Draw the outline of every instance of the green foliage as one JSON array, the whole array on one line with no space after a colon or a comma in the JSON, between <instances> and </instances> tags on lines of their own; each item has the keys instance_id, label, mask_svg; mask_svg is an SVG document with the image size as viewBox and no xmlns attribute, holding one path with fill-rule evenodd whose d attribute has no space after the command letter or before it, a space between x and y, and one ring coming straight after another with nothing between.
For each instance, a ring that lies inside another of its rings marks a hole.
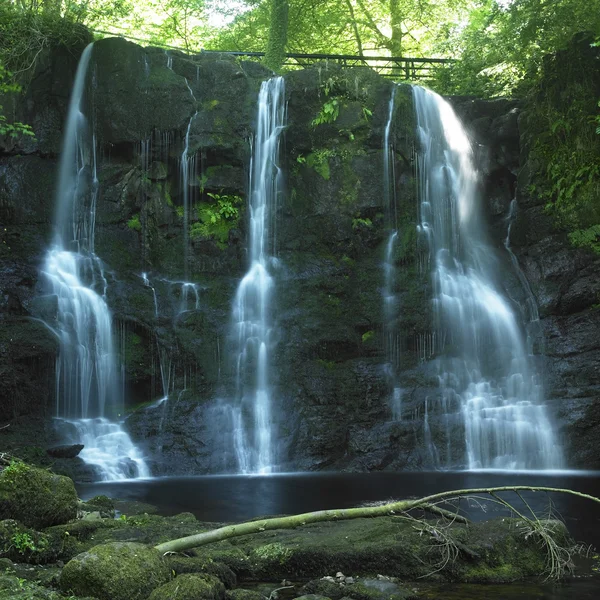
<instances>
[{"instance_id":1,"label":"green foliage","mask_svg":"<svg viewBox=\"0 0 600 600\"><path fill-rule=\"evenodd\" d=\"M81 47L90 40L90 34L81 24L86 23L92 24L102 14L108 19L117 14L125 16L124 2L120 0L101 0L62 3L55 0L21 0L17 2L8 2L0 3L0 63L20 77L31 76L40 53L45 49L60 46L71 48Z\"/></svg>"},{"instance_id":2,"label":"green foliage","mask_svg":"<svg viewBox=\"0 0 600 600\"><path fill-rule=\"evenodd\" d=\"M372 222L370 218L362 218L357 214L352 220L352 230L358 230L364 227L368 228L372 227Z\"/></svg>"},{"instance_id":3,"label":"green foliage","mask_svg":"<svg viewBox=\"0 0 600 600\"><path fill-rule=\"evenodd\" d=\"M437 0L433 2L416 2L409 0L364 0L355 3L345 0L289 0L289 14L287 30L287 52L295 52L351 54L361 54L371 50L378 54L430 55L437 38L446 33L444 25L463 20L464 7L472 5L466 0ZM253 1L246 4L248 10L239 14L228 27L215 32L208 44L211 49L265 51L270 31L272 13L270 1Z\"/></svg>"},{"instance_id":4,"label":"green foliage","mask_svg":"<svg viewBox=\"0 0 600 600\"><path fill-rule=\"evenodd\" d=\"M445 34L436 49L446 55L461 59L450 70L440 70L435 88L442 93L453 94L472 94L485 97L514 95L521 96L538 82L542 70L544 56L566 46L575 34L582 31L600 31L600 0L515 0L508 3L495 0L479 0L472 9L467 12L463 23L444 21Z\"/></svg>"},{"instance_id":5,"label":"green foliage","mask_svg":"<svg viewBox=\"0 0 600 600\"><path fill-rule=\"evenodd\" d=\"M287 42L287 37L289 18L289 5L287 0L270 0L270 16L268 34L268 38L264 60L265 67L278 72L281 68L285 59L285 49Z\"/></svg>"},{"instance_id":6,"label":"green foliage","mask_svg":"<svg viewBox=\"0 0 600 600\"><path fill-rule=\"evenodd\" d=\"M310 153L306 158L306 165L312 168L325 180L329 180L331 175L330 172L329 159L333 157L335 154L333 150L325 149L319 149Z\"/></svg>"},{"instance_id":7,"label":"green foliage","mask_svg":"<svg viewBox=\"0 0 600 600\"><path fill-rule=\"evenodd\" d=\"M3 112L3 106L0 104L0 136L8 136L12 138L17 138L23 136L35 137L32 128L28 125L17 121L9 123L6 116ZM13 93L21 92L21 88L18 84L11 80L12 74L3 66L0 54L0 94Z\"/></svg>"},{"instance_id":8,"label":"green foliage","mask_svg":"<svg viewBox=\"0 0 600 600\"><path fill-rule=\"evenodd\" d=\"M375 334L373 330L369 330L363 334L361 339L363 344L367 343L373 339Z\"/></svg>"},{"instance_id":9,"label":"green foliage","mask_svg":"<svg viewBox=\"0 0 600 600\"><path fill-rule=\"evenodd\" d=\"M332 123L336 121L339 115L340 101L336 98L331 98L324 103L318 115L311 122L311 126L315 127L321 124L328 123Z\"/></svg>"},{"instance_id":10,"label":"green foliage","mask_svg":"<svg viewBox=\"0 0 600 600\"><path fill-rule=\"evenodd\" d=\"M531 140L530 163L533 167L529 193L544 202L546 212L552 216L557 227L566 231L573 245L600 252L598 233L600 229L600 139L596 132L598 102L593 78L589 78L589 68L600 58L600 52L589 48L588 44L575 41L572 47L562 51L547 63L542 82L533 90L531 108L526 116L527 136ZM586 46L590 50L587 56L580 54Z\"/></svg>"},{"instance_id":11,"label":"green foliage","mask_svg":"<svg viewBox=\"0 0 600 600\"><path fill-rule=\"evenodd\" d=\"M198 221L193 223L190 227L190 239L212 239L220 249L224 249L228 240L230 230L238 226L240 215L240 209L238 208L242 203L242 199L239 195L216 193L207 193L206 195L214 201L199 203L197 210Z\"/></svg>"},{"instance_id":12,"label":"green foliage","mask_svg":"<svg viewBox=\"0 0 600 600\"><path fill-rule=\"evenodd\" d=\"M289 548L279 543L273 543L260 546L254 549L256 556L262 560L276 562L282 565L289 560L289 558L293 555L293 551Z\"/></svg>"},{"instance_id":13,"label":"green foliage","mask_svg":"<svg viewBox=\"0 0 600 600\"><path fill-rule=\"evenodd\" d=\"M131 229L135 231L140 232L142 229L142 227L139 214L134 214L132 218L127 221L127 226Z\"/></svg>"},{"instance_id":14,"label":"green foliage","mask_svg":"<svg viewBox=\"0 0 600 600\"><path fill-rule=\"evenodd\" d=\"M20 476L28 474L30 471L30 467L25 463L18 460L12 460L10 464L2 471L3 478L12 483L15 483L16 479Z\"/></svg>"},{"instance_id":15,"label":"green foliage","mask_svg":"<svg viewBox=\"0 0 600 600\"><path fill-rule=\"evenodd\" d=\"M600 254L600 224L596 224L586 229L580 229L569 233L569 239L574 246L586 248Z\"/></svg>"},{"instance_id":16,"label":"green foliage","mask_svg":"<svg viewBox=\"0 0 600 600\"><path fill-rule=\"evenodd\" d=\"M11 544L19 554L26 555L30 555L43 552L48 548L48 540L44 537L40 537L37 543L29 533L25 532L20 532L14 534L11 538Z\"/></svg>"}]
</instances>

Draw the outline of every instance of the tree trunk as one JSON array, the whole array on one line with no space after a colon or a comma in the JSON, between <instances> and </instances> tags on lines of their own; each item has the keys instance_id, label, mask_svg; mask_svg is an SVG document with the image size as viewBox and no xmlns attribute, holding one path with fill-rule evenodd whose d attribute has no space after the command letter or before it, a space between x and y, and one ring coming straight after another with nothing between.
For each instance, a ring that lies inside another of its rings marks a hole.
<instances>
[{"instance_id":1,"label":"tree trunk","mask_svg":"<svg viewBox=\"0 0 600 600\"><path fill-rule=\"evenodd\" d=\"M443 492L415 500L404 500L384 505L319 511L284 517L271 518L231 525L163 543L155 546L161 553L174 552L182 552L200 546L240 536L263 532L267 530L288 529L312 523L373 517L401 514L414 509L428 510L439 515L443 512L443 516L463 522L465 518L452 512L440 508L434 505L436 503L477 494L488 494L501 503L512 508L507 502L498 499L496 493L501 492L538 491L570 494L600 503L600 498L570 490L545 487L519 486L508 486L492 488L478 488ZM514 511L522 519L529 520L515 510ZM531 519L537 519L534 514Z\"/></svg>"},{"instance_id":2,"label":"tree trunk","mask_svg":"<svg viewBox=\"0 0 600 600\"><path fill-rule=\"evenodd\" d=\"M363 57L363 51L362 42L355 15L351 0L345 0L349 13L355 39L357 46L358 55Z\"/></svg>"},{"instance_id":3,"label":"tree trunk","mask_svg":"<svg viewBox=\"0 0 600 600\"><path fill-rule=\"evenodd\" d=\"M271 0L271 7L269 33L268 41L264 61L265 66L274 71L278 71L284 63L285 57L285 50L287 42L288 20L289 6L287 0Z\"/></svg>"},{"instance_id":4,"label":"tree trunk","mask_svg":"<svg viewBox=\"0 0 600 600\"><path fill-rule=\"evenodd\" d=\"M390 12L391 32L392 30L390 49L393 57L402 57L402 15L400 7L400 0L390 0Z\"/></svg>"}]
</instances>

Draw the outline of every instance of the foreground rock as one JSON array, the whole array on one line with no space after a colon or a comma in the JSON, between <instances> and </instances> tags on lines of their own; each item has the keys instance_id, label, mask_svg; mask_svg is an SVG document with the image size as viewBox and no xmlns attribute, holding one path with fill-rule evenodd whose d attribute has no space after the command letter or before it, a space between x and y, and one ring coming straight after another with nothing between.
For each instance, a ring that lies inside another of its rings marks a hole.
<instances>
[{"instance_id":1,"label":"foreground rock","mask_svg":"<svg viewBox=\"0 0 600 600\"><path fill-rule=\"evenodd\" d=\"M84 444L75 444L71 445L63 445L50 448L46 451L48 455L54 458L63 458L68 459L77 457L81 451L84 447Z\"/></svg>"},{"instance_id":2,"label":"foreground rock","mask_svg":"<svg viewBox=\"0 0 600 600\"><path fill-rule=\"evenodd\" d=\"M156 589L150 596L149 600L171 600L175 598L178 600L223 600L225 593L225 589L222 583L216 577L209 575L203 575L185 574L179 576L174 580Z\"/></svg>"},{"instance_id":3,"label":"foreground rock","mask_svg":"<svg viewBox=\"0 0 600 600\"><path fill-rule=\"evenodd\" d=\"M15 519L27 526L37 529L65 523L76 517L78 500L76 491L72 480L66 477L53 474L47 471L18 462L14 462L9 466L4 468L0 474L0 519Z\"/></svg>"},{"instance_id":4,"label":"foreground rock","mask_svg":"<svg viewBox=\"0 0 600 600\"><path fill-rule=\"evenodd\" d=\"M81 554L67 563L60 576L60 587L66 592L83 596L90 595L102 600L146 600L152 591L169 580L170 572L158 551L140 544L125 542L115 542L94 547L89 551Z\"/></svg>"}]
</instances>

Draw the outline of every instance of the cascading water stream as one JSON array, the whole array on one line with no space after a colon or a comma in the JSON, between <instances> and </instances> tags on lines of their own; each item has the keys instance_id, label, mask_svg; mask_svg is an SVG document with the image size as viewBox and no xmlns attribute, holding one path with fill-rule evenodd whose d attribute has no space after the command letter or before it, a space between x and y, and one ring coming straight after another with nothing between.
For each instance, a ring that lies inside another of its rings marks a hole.
<instances>
[{"instance_id":1,"label":"cascading water stream","mask_svg":"<svg viewBox=\"0 0 600 600\"><path fill-rule=\"evenodd\" d=\"M257 126L250 169L250 191L249 270L239 284L233 306L233 319L235 336L237 344L236 385L236 399L232 414L234 433L234 443L239 469L242 473L269 473L275 468L276 459L272 437L272 393L269 374L272 320L271 298L273 287L273 280L269 270L272 263L274 232L273 224L276 204L281 188L282 173L278 165L280 138L285 125L285 91L283 77L274 77L262 83L259 95Z\"/></svg>"},{"instance_id":2,"label":"cascading water stream","mask_svg":"<svg viewBox=\"0 0 600 600\"><path fill-rule=\"evenodd\" d=\"M419 87L413 88L419 138L418 169L420 193L420 216L419 233L429 245L429 259L434 285L433 307L440 339L446 339L446 347L437 359L443 407L448 423L454 417L463 418L466 440L466 463L469 469L549 469L562 467L562 456L543 402L540 384L514 312L501 291L499 262L486 238L484 225L479 216L477 189L478 174L473 165L471 145L461 124L448 103L435 93ZM431 456L441 454L440 448L430 447ZM446 463L449 467L450 450L448 446Z\"/></svg>"},{"instance_id":3,"label":"cascading water stream","mask_svg":"<svg viewBox=\"0 0 600 600\"><path fill-rule=\"evenodd\" d=\"M191 117L186 131L184 149L180 161L181 183L183 194L183 225L184 263L184 273L187 280L189 256L189 232L190 198L190 187L191 177L195 176L196 162L196 153L190 156L189 151L190 134L192 125L197 113L197 112ZM193 93L186 80L192 98L195 100Z\"/></svg>"},{"instance_id":4,"label":"cascading water stream","mask_svg":"<svg viewBox=\"0 0 600 600\"><path fill-rule=\"evenodd\" d=\"M80 456L86 463L96 466L103 480L150 476L143 459L119 421L123 414L123 391L119 383L119 369L113 342L112 318L104 297L107 285L101 262L94 253L94 237L97 187L95 139L86 119L83 108L86 77L92 52L91 43L83 52L76 75L67 118L56 200L56 234L53 246L48 252L42 270L51 294L56 295L58 307L56 325L61 347L56 364L56 416L60 427L72 443L85 444Z\"/></svg>"},{"instance_id":5,"label":"cascading water stream","mask_svg":"<svg viewBox=\"0 0 600 600\"><path fill-rule=\"evenodd\" d=\"M395 175L394 147L390 137L394 115L395 99L398 86L394 85L392 89L388 106L388 116L384 131L383 146L383 178L384 200L386 215L386 223L389 230L383 265L384 271L384 283L382 292L383 300L384 332L384 344L387 362L386 369L392 391L390 403L393 420L401 420L402 414L402 389L399 384L398 378L399 356L399 341L397 328L398 310L398 298L395 292L396 271L395 260L395 250L398 240L398 232Z\"/></svg>"}]
</instances>

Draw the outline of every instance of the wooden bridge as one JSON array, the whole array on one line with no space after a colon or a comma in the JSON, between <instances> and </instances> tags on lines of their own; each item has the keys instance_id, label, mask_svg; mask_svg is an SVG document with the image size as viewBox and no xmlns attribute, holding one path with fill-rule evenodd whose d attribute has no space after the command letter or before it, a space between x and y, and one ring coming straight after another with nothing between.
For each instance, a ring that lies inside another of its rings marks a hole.
<instances>
[{"instance_id":1,"label":"wooden bridge","mask_svg":"<svg viewBox=\"0 0 600 600\"><path fill-rule=\"evenodd\" d=\"M347 67L366 66L374 70L384 77L399 81L421 81L433 78L436 70L450 66L455 61L451 59L406 57L394 57L349 55L288 53L283 65L288 68L302 68L320 62L328 62ZM217 52L250 60L260 60L265 56L264 52L212 51L203 50L202 53L208 53Z\"/></svg>"},{"instance_id":2,"label":"wooden bridge","mask_svg":"<svg viewBox=\"0 0 600 600\"><path fill-rule=\"evenodd\" d=\"M447 68L456 61L452 59L413 57L396 57L315 53L311 54L297 53L287 53L283 66L293 69L303 68L321 62L328 62L347 67L365 66L372 69L384 77L397 81L424 81L432 79L436 71L442 68ZM239 57L243 59L260 61L265 57L265 52L222 51L216 50L201 50L199 54L219 53ZM132 36L124 33L94 30L96 34L121 37L150 45L149 40ZM193 56L193 52L179 47L162 44L155 44L159 47L180 51Z\"/></svg>"}]
</instances>

